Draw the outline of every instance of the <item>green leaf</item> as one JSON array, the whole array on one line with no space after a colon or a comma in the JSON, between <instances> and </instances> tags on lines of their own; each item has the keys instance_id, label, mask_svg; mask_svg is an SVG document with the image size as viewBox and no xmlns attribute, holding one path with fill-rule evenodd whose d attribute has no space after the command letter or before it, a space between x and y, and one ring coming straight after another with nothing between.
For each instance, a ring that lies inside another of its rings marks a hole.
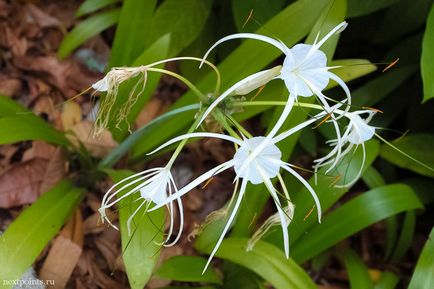
<instances>
[{"instance_id":1,"label":"green leaf","mask_svg":"<svg viewBox=\"0 0 434 289\"><path fill-rule=\"evenodd\" d=\"M273 285L277 289L285 289L289 288L294 289L298 288L302 289L317 288L310 278L308 274L291 259L287 259L282 251L270 244L262 241L257 242L252 251L246 252L246 246L249 239L239 238L228 238L223 241L216 254L217 257L239 264L251 270ZM209 253L213 247L209 247L204 250Z\"/></svg>"},{"instance_id":2,"label":"green leaf","mask_svg":"<svg viewBox=\"0 0 434 289\"><path fill-rule=\"evenodd\" d=\"M394 273L389 271L383 271L379 280L375 285L374 289L393 289L395 288L399 281L399 277Z\"/></svg>"},{"instance_id":3,"label":"green leaf","mask_svg":"<svg viewBox=\"0 0 434 289\"><path fill-rule=\"evenodd\" d=\"M127 221L133 212L137 209L141 202L135 202L135 198L141 197L136 194L133 194L123 199L118 203L120 228L123 254L123 258L130 286L134 289L143 288L150 278L158 260L161 250L160 244L163 242L164 232L164 208L150 213L145 213L144 208L134 217L132 224L132 230L131 235L128 234L127 225ZM127 177L131 176L133 172L125 170L120 171L110 170L105 171L117 182Z\"/></svg>"},{"instance_id":4,"label":"green leaf","mask_svg":"<svg viewBox=\"0 0 434 289\"><path fill-rule=\"evenodd\" d=\"M368 74L376 70L378 68L368 60L364 59L340 59L338 60L334 60L331 62L331 66L343 66L333 70L333 73L337 74L344 82L347 82ZM334 87L337 83L332 82L328 85L327 89Z\"/></svg>"},{"instance_id":5,"label":"green leaf","mask_svg":"<svg viewBox=\"0 0 434 289\"><path fill-rule=\"evenodd\" d=\"M130 111L126 118L127 119L118 125L114 122L117 118L115 114L118 110L113 110L113 114L112 121L109 126L114 138L119 142L125 138L128 133L128 124L133 124L138 115L155 91L161 77L161 73L149 72L147 79L146 86L142 93L138 97L136 102L132 106ZM149 64L158 61L167 57L170 43L170 39L169 35L163 36L150 46L133 62L132 66L137 66ZM134 79L120 86L114 106L114 108L119 108L127 101L131 91L138 80Z\"/></svg>"},{"instance_id":6,"label":"green leaf","mask_svg":"<svg viewBox=\"0 0 434 289\"><path fill-rule=\"evenodd\" d=\"M9 97L0 95L0 117L11 117L15 116L28 114L32 114L29 110L20 104L10 98Z\"/></svg>"},{"instance_id":7,"label":"green leaf","mask_svg":"<svg viewBox=\"0 0 434 289\"><path fill-rule=\"evenodd\" d=\"M201 32L210 12L211 6L211 0L165 0L158 8L152 21L149 38L147 43L151 43L158 39L162 35L169 34L172 40L169 52L169 56L175 56L183 49L187 47Z\"/></svg>"},{"instance_id":8,"label":"green leaf","mask_svg":"<svg viewBox=\"0 0 434 289\"><path fill-rule=\"evenodd\" d=\"M363 85L352 93L352 100L354 105L363 106L373 106L377 104L401 85L411 76L418 70L418 65L406 65L404 66L400 66L388 71L385 73L378 76L372 80Z\"/></svg>"},{"instance_id":9,"label":"green leaf","mask_svg":"<svg viewBox=\"0 0 434 289\"><path fill-rule=\"evenodd\" d=\"M420 255L413 274L409 285L407 289L429 289L434 288L434 274L432 274L434 266L434 227L430 234Z\"/></svg>"},{"instance_id":10,"label":"green leaf","mask_svg":"<svg viewBox=\"0 0 434 289\"><path fill-rule=\"evenodd\" d=\"M401 184L393 184L371 190L353 199L325 216L321 223L315 225L309 229L307 234L300 238L292 247L292 256L296 261L301 263L336 244L342 240L369 226L386 218L404 211L412 210L424 207L415 193L408 186Z\"/></svg>"},{"instance_id":11,"label":"green leaf","mask_svg":"<svg viewBox=\"0 0 434 289\"><path fill-rule=\"evenodd\" d=\"M38 117L32 114L24 114L17 116L0 118L0 144L5 144L28 140L41 140L60 145L67 146L69 143L64 134L53 127Z\"/></svg>"},{"instance_id":12,"label":"green leaf","mask_svg":"<svg viewBox=\"0 0 434 289\"><path fill-rule=\"evenodd\" d=\"M264 23L267 21L279 12L280 12L284 4L285 4L283 0L266 1L258 0L244 1L246 0L232 0L232 8L235 24L239 32L243 32L254 31L258 24L259 23ZM251 19L246 23L247 20L251 11L253 16L254 20Z\"/></svg>"},{"instance_id":13,"label":"green leaf","mask_svg":"<svg viewBox=\"0 0 434 289\"><path fill-rule=\"evenodd\" d=\"M350 287L352 289L373 289L373 283L371 279L369 274L368 269L361 258L357 254L357 253L350 249L347 249L337 255L342 259L342 260L346 268L349 277Z\"/></svg>"},{"instance_id":14,"label":"green leaf","mask_svg":"<svg viewBox=\"0 0 434 289\"><path fill-rule=\"evenodd\" d=\"M404 220L402 224L401 234L398 240L396 247L392 256L391 261L395 263L402 260L412 243L414 235L416 222L416 215L414 210L410 210L405 213Z\"/></svg>"},{"instance_id":15,"label":"green leaf","mask_svg":"<svg viewBox=\"0 0 434 289\"><path fill-rule=\"evenodd\" d=\"M0 238L0 280L10 280L19 279L22 275L31 265L36 259L47 244L58 232L67 219L78 205L84 194L84 189L73 187L72 183L68 181L62 181L56 185L53 189L45 193L34 203L23 211L13 223L9 226L5 232Z\"/></svg>"},{"instance_id":16,"label":"green leaf","mask_svg":"<svg viewBox=\"0 0 434 289\"><path fill-rule=\"evenodd\" d=\"M314 24L315 20L327 4L327 0L307 0L305 1L298 1L288 6L264 25L257 33L266 34L271 31L287 45L291 46L304 37L309 31ZM225 75L222 86L226 88L246 76L257 71L267 65L279 56L282 53L277 49L265 44L252 40L246 40L225 59L218 67L222 75ZM194 118L195 112L180 115L173 118L170 122L166 122L153 128L139 141L134 146L131 153L131 160L139 159L157 145L174 134L179 132L188 125L193 122ZM197 85L200 90L206 93L212 91L215 84L215 75L209 72ZM198 101L197 97L190 91L181 97L172 108L173 109L194 103ZM287 29L287 27L293 27L293 29Z\"/></svg>"},{"instance_id":17,"label":"green leaf","mask_svg":"<svg viewBox=\"0 0 434 289\"><path fill-rule=\"evenodd\" d=\"M434 152L432 149L432 145L434 142L434 135L430 134L424 134L415 134L409 135L392 142L392 144L405 153L416 159L429 167L434 168ZM381 147L380 156L393 164L425 176L434 177L434 171L427 168L404 155L387 144L383 144Z\"/></svg>"},{"instance_id":18,"label":"green leaf","mask_svg":"<svg viewBox=\"0 0 434 289\"><path fill-rule=\"evenodd\" d=\"M92 16L85 20L79 24L71 31L65 36L60 45L58 52L58 57L62 59L66 57L75 49L92 37L98 34L113 25L117 22L120 14L120 9L114 9L109 11L100 13Z\"/></svg>"},{"instance_id":19,"label":"green leaf","mask_svg":"<svg viewBox=\"0 0 434 289\"><path fill-rule=\"evenodd\" d=\"M184 113L192 111L197 111L201 105L198 104L191 105L172 110L161 115L155 118L145 125L130 135L117 147L111 151L109 155L100 162L99 167L102 168L107 168L111 167L124 156L133 145L145 136L149 135L150 130L159 124L166 122L175 116L184 114Z\"/></svg>"},{"instance_id":20,"label":"green leaf","mask_svg":"<svg viewBox=\"0 0 434 289\"><path fill-rule=\"evenodd\" d=\"M398 0L362 0L364 1L356 0L348 0L348 17L356 17L366 15L381 9L383 9L392 5L400 1Z\"/></svg>"},{"instance_id":21,"label":"green leaf","mask_svg":"<svg viewBox=\"0 0 434 289\"><path fill-rule=\"evenodd\" d=\"M80 6L76 12L75 15L77 18L97 11L103 8L107 7L120 1L121 0L85 0Z\"/></svg>"},{"instance_id":22,"label":"green leaf","mask_svg":"<svg viewBox=\"0 0 434 289\"><path fill-rule=\"evenodd\" d=\"M202 274L202 272L205 267L207 260L203 258L196 256L175 256L165 261L158 269L155 273L154 277L173 281L190 282L200 282L218 284L222 284L222 282L214 270L210 268Z\"/></svg>"},{"instance_id":23,"label":"green leaf","mask_svg":"<svg viewBox=\"0 0 434 289\"><path fill-rule=\"evenodd\" d=\"M336 173L335 171L333 175L324 175L325 168L319 171L317 184L315 184L314 178L311 178L309 182L313 187L317 194L320 200L322 211L325 212L330 208L344 195L348 192L348 188L337 188L332 185L336 182L336 175L340 175L345 174L348 179L354 178L360 168L362 160L362 156L361 149L358 149L350 159L344 159L338 164ZM309 231L309 228L317 224L316 212L311 213L309 217L306 217L314 206L314 202L310 196L309 192L304 188L300 190L292 193L291 198L296 207L292 224L297 224L297 226L290 226L289 230L291 238L291 243L295 243L301 237ZM378 155L379 149L379 143L375 139L365 143L366 151L365 169L371 165ZM277 233L280 238L281 233Z\"/></svg>"},{"instance_id":24,"label":"green leaf","mask_svg":"<svg viewBox=\"0 0 434 289\"><path fill-rule=\"evenodd\" d=\"M366 185L371 189L382 186L386 185L386 183L381 174L372 166L371 166L369 167L368 167L362 176L362 178Z\"/></svg>"},{"instance_id":25,"label":"green leaf","mask_svg":"<svg viewBox=\"0 0 434 289\"><path fill-rule=\"evenodd\" d=\"M149 0L145 1L141 0L124 0L121 11L112 48L112 51L109 62L109 67L122 66L130 66L137 57L144 51L146 47L145 45L151 30L150 29L152 18L157 0ZM160 36L154 40L158 40L165 33L158 35Z\"/></svg>"},{"instance_id":26,"label":"green leaf","mask_svg":"<svg viewBox=\"0 0 434 289\"><path fill-rule=\"evenodd\" d=\"M426 20L427 16L432 4L432 0L420 0L416 1L410 0L400 0L397 4L392 6L381 19L382 19L381 23L377 25L377 31L371 38L374 42L381 43L390 42L406 36L422 27ZM406 58L411 57L409 54ZM399 21L395 20L399 17Z\"/></svg>"},{"instance_id":27,"label":"green leaf","mask_svg":"<svg viewBox=\"0 0 434 289\"><path fill-rule=\"evenodd\" d=\"M423 102L434 97L434 76L432 72L434 71L434 53L433 55L434 47L434 5L432 5L427 21L426 27L422 44L421 69L422 78L423 82L423 89L424 93Z\"/></svg>"}]
</instances>

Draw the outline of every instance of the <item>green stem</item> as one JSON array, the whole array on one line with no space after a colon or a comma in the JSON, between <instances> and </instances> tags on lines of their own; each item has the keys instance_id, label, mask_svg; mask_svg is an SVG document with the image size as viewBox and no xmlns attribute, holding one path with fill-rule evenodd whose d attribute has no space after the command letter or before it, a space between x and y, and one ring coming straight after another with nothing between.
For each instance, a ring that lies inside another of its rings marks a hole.
<instances>
[{"instance_id":1,"label":"green stem","mask_svg":"<svg viewBox=\"0 0 434 289\"><path fill-rule=\"evenodd\" d=\"M172 166L176 159L179 154L185 145L187 143L188 139L183 139L176 148L168 163L167 163L166 167L170 168ZM198 124L203 114L204 113L200 113L196 118L195 122L192 125L187 132L187 134L195 131Z\"/></svg>"},{"instance_id":2,"label":"green stem","mask_svg":"<svg viewBox=\"0 0 434 289\"><path fill-rule=\"evenodd\" d=\"M201 101L207 101L208 98L193 84L187 79L184 77L176 73L165 69L155 68L147 68L147 71L159 72L165 74L169 75L178 79L184 83L186 85L199 97Z\"/></svg>"},{"instance_id":3,"label":"green stem","mask_svg":"<svg viewBox=\"0 0 434 289\"><path fill-rule=\"evenodd\" d=\"M218 96L221 84L221 76L219 71L217 67L212 63L207 60L195 57L173 57L175 58L171 58L152 63L153 64L146 65L146 67L150 68L157 65L162 64L169 62L183 60L191 60L205 63L213 69L216 75L216 85L214 93Z\"/></svg>"}]
</instances>

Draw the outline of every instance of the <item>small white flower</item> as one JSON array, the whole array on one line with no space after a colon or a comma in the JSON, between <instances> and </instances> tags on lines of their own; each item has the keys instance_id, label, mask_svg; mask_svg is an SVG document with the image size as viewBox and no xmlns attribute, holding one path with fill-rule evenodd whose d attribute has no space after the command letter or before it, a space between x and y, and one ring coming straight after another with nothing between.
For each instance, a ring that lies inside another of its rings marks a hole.
<instances>
[{"instance_id":1,"label":"small white flower","mask_svg":"<svg viewBox=\"0 0 434 289\"><path fill-rule=\"evenodd\" d=\"M347 187L353 185L361 175L365 161L366 155L365 147L364 143L372 138L375 134L375 127L368 124L375 112L371 110L363 110L351 112L346 112L339 110L334 111L348 118L349 122L339 142L337 139L328 141L328 142L333 148L327 155L314 161L315 165L314 166L315 172L321 167L329 166L325 173L328 173L335 168L339 160L340 160L345 156L355 147L361 145L363 154L361 167L355 177L349 182L343 185L336 185L336 187ZM368 118L362 119L361 114L368 114ZM342 151L339 155L338 151Z\"/></svg>"},{"instance_id":2,"label":"small white flower","mask_svg":"<svg viewBox=\"0 0 434 289\"><path fill-rule=\"evenodd\" d=\"M308 190L311 194L315 202L317 209L319 222L321 217L321 208L319 200L315 192L308 182L295 171L291 165L281 160L282 154L276 144L290 135L316 121L316 119L312 119L282 133L275 137L265 137L261 136L243 139L243 140L228 135L213 133L191 133L177 137L167 142L149 154L151 154L181 140L197 137L209 137L222 139L230 141L239 146L239 147L232 159L215 167L197 178L182 188L176 193L168 197L164 202L153 207L150 211L155 210L176 199L178 199L200 184L213 176L230 168L234 168L236 175L235 180L241 180L241 183L237 198L227 222L220 237L209 258L204 270L205 271L221 243L236 215L246 190L246 186L249 181L253 184L264 184L272 197L277 209L282 228L284 243L284 250L287 257L289 256L289 239L287 230L288 224L288 219L282 205L277 192L271 180L279 174L280 169L285 170L299 180ZM292 205L289 201L289 195L287 198L288 206ZM327 115L322 112L322 116Z\"/></svg>"},{"instance_id":3,"label":"small white flower","mask_svg":"<svg viewBox=\"0 0 434 289\"><path fill-rule=\"evenodd\" d=\"M208 50L203 59L204 61L213 49L220 44L228 40L244 38L259 40L271 44L280 50L285 56L280 72L275 78L279 78L284 81L291 98L297 98L298 96L307 97L316 95L328 113L333 113L327 101L329 98L322 93L328 84L330 79L336 81L343 89L346 93L348 104L351 104L351 96L348 88L343 80L329 70L336 67L327 67L327 57L319 48L332 36L344 30L347 26L347 22L342 22L333 29L324 37L318 42L318 36L313 45L305 44L298 44L291 48L287 47L284 43L275 39L262 35L250 33L240 33L227 36L219 40ZM209 107L204 114L201 121L202 122L211 111L225 98L241 87L243 87L249 84L254 87L251 83L259 79L260 83L257 87L264 85L264 76L268 74L270 70L265 70L249 76L238 82L217 98ZM285 119L287 115L282 114Z\"/></svg>"},{"instance_id":4,"label":"small white flower","mask_svg":"<svg viewBox=\"0 0 434 289\"><path fill-rule=\"evenodd\" d=\"M122 180L111 187L104 196L102 202L99 212L103 221L107 221L111 226L117 229L111 222L106 215L105 210L111 207L125 198L134 194L141 193L135 201L141 202L137 209L131 215L127 221L127 225L128 233L131 234L131 223L135 215L144 207L147 212L153 203L158 206L163 205L168 205L170 220L170 224L167 238L164 243L165 246L171 246L177 242L181 236L184 224L183 208L181 200L178 198L168 201L168 197L178 192L176 185L169 168L166 167L162 168L155 168L143 171ZM174 201L178 202L177 203L180 216L180 224L178 233L174 241L168 243L173 231L174 217ZM124 193L120 195L123 191Z\"/></svg>"}]
</instances>

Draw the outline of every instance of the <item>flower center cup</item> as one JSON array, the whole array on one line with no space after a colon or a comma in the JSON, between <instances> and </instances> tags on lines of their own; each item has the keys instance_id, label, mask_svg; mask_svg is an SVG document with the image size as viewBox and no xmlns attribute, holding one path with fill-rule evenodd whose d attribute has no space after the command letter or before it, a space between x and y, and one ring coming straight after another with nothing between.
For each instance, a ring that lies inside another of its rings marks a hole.
<instances>
[{"instance_id":1,"label":"flower center cup","mask_svg":"<svg viewBox=\"0 0 434 289\"><path fill-rule=\"evenodd\" d=\"M270 179L276 177L279 172L280 166L282 162L281 160L282 154L278 147L273 143L269 141L261 150L259 153L255 151L263 142L266 138L264 137L255 137L244 140L242 144L234 155L234 170L238 177L247 179L249 181L253 184L259 184L264 182L264 178ZM255 155L252 159L251 155Z\"/></svg>"}]
</instances>

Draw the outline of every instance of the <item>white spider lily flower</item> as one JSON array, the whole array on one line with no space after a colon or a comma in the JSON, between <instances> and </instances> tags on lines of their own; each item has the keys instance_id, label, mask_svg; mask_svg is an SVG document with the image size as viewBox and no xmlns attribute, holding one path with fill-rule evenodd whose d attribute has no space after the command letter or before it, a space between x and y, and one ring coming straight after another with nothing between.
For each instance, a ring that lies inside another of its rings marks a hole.
<instances>
[{"instance_id":1,"label":"white spider lily flower","mask_svg":"<svg viewBox=\"0 0 434 289\"><path fill-rule=\"evenodd\" d=\"M339 160L340 160L345 156L355 147L362 146L362 164L356 176L349 182L343 185L335 185L335 187L349 187L355 183L361 175L364 166L366 155L365 145L364 143L372 138L375 134L375 127L368 124L376 112L369 110L362 110L351 112L347 112L336 110L336 112L348 118L349 122L339 142L337 139L328 141L328 142L333 148L327 155L314 161L315 165L314 166L315 172L322 167L329 166L325 173L328 173L335 168ZM364 119L359 115L368 114L368 116ZM342 151L342 153L338 155L338 151Z\"/></svg>"},{"instance_id":2,"label":"white spider lily flower","mask_svg":"<svg viewBox=\"0 0 434 289\"><path fill-rule=\"evenodd\" d=\"M327 101L329 98L322 93L331 79L338 83L343 89L347 96L348 106L351 104L351 98L350 91L343 80L329 70L338 66L327 67L327 58L324 52L319 49L330 37L343 31L348 23L344 21L338 25L319 41L317 36L313 45L305 44L298 44L291 48L287 47L284 43L275 39L262 35L250 33L240 33L227 36L216 42L206 53L203 58L204 62L211 51L220 44L229 40L243 38L259 40L270 44L279 49L285 56L280 72L275 78L279 78L284 81L290 96L297 98L298 96L307 97L316 95L329 114L332 113ZM204 114L200 122L200 124L216 106L234 91L244 86L253 81L258 80L258 87L264 85L263 78L270 70L266 70L254 74L245 78L234 85L216 99L208 108ZM288 117L282 114L282 117Z\"/></svg>"},{"instance_id":3,"label":"white spider lily flower","mask_svg":"<svg viewBox=\"0 0 434 289\"><path fill-rule=\"evenodd\" d=\"M299 180L308 190L311 194L316 204L319 222L321 218L321 207L319 199L310 184L291 167L291 165L281 160L282 154L276 144L290 135L316 121L316 118L303 123L272 138L262 136L240 139L223 134L202 132L185 134L170 140L149 154L151 154L181 140L198 137L209 137L222 139L230 141L239 146L232 159L219 165L198 177L177 192L170 196L163 202L150 209L152 211L157 209L176 199L178 199L200 184L213 176L230 168L234 168L236 176L234 180L241 180L240 189L231 213L220 237L211 253L204 270L205 271L219 247L230 227L236 215L246 190L247 183L258 184L263 183L269 192L276 206L282 228L284 243L284 250L287 257L289 256L289 238L287 230L288 224L286 213L279 199L277 190L273 186L271 179L275 177L279 174L280 169L285 170ZM323 111L322 116L326 115Z\"/></svg>"},{"instance_id":4,"label":"white spider lily flower","mask_svg":"<svg viewBox=\"0 0 434 289\"><path fill-rule=\"evenodd\" d=\"M168 206L170 218L170 224L167 238L163 244L166 246L171 246L177 242L181 236L184 224L183 208L181 200L178 198L167 202L168 197L178 192L175 182L168 167L161 167L143 171L126 178L115 184L107 191L103 198L99 211L102 221L107 221L113 228L118 229L107 217L105 210L113 206L129 196L137 194L137 198L134 202L140 202L140 204L127 220L127 226L128 234L131 234L131 223L136 214L144 207L147 212L152 204L159 205L164 204ZM176 201L179 212L179 230L175 240L169 243L169 239L172 235L174 224L174 201Z\"/></svg>"}]
</instances>

